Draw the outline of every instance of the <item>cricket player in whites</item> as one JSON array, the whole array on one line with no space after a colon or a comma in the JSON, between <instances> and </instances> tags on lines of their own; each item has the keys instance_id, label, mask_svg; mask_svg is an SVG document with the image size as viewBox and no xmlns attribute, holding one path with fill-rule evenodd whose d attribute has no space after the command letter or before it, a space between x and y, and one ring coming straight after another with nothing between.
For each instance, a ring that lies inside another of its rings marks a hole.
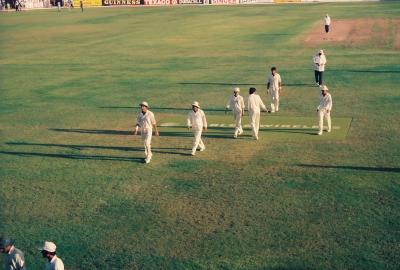
<instances>
[{"instance_id":1,"label":"cricket player in whites","mask_svg":"<svg viewBox=\"0 0 400 270\"><path fill-rule=\"evenodd\" d=\"M234 117L235 123L235 127L234 138L238 138L236 137L244 132L243 131L241 123L242 116L244 115L244 108L245 110L244 100L242 96L240 96L240 88L236 87L234 90L233 95L229 97L229 99L226 106L226 110L231 109L232 109Z\"/></svg>"},{"instance_id":2,"label":"cricket player in whites","mask_svg":"<svg viewBox=\"0 0 400 270\"><path fill-rule=\"evenodd\" d=\"M277 71L276 67L272 67L271 70L271 76L270 74L267 80L267 94L269 94L271 101L271 113L278 112L279 110L279 99L282 86L281 78Z\"/></svg>"},{"instance_id":3,"label":"cricket player in whites","mask_svg":"<svg viewBox=\"0 0 400 270\"><path fill-rule=\"evenodd\" d=\"M324 29L326 34L328 34L330 30L331 20L330 16L327 13L326 16L324 18Z\"/></svg>"},{"instance_id":4,"label":"cricket player in whites","mask_svg":"<svg viewBox=\"0 0 400 270\"><path fill-rule=\"evenodd\" d=\"M258 140L259 125L260 119L260 114L261 110L266 111L268 111L261 99L259 95L255 94L257 88L251 87L249 90L248 104L248 108L251 124L252 131L252 135L255 140Z\"/></svg>"},{"instance_id":5,"label":"cricket player in whites","mask_svg":"<svg viewBox=\"0 0 400 270\"><path fill-rule=\"evenodd\" d=\"M331 132L331 120L330 113L332 109L332 98L328 91L329 90L327 86L323 85L322 87L321 85L321 90L320 103L317 109L317 111L319 118L319 128L318 135L322 135L323 131L323 120L324 116L326 118L328 127L327 132Z\"/></svg>"},{"instance_id":6,"label":"cricket player in whites","mask_svg":"<svg viewBox=\"0 0 400 270\"><path fill-rule=\"evenodd\" d=\"M201 138L203 129L207 132L207 123L206 118L204 112L200 108L199 102L195 101L192 104L192 110L188 113L187 120L187 124L189 131L191 128L194 136L193 146L191 154L194 156L196 152L198 147L200 147L200 151L204 151L205 150L205 146Z\"/></svg>"},{"instance_id":7,"label":"cricket player in whites","mask_svg":"<svg viewBox=\"0 0 400 270\"><path fill-rule=\"evenodd\" d=\"M141 136L144 141L145 153L145 162L146 164L150 163L152 156L151 147L151 143L153 128L154 127L156 137L160 135L159 134L157 127L156 121L153 113L149 110L149 106L147 102L144 101L140 103L141 110L138 114L137 116L137 120L134 134L137 135L138 133L139 128L140 128Z\"/></svg>"}]
</instances>

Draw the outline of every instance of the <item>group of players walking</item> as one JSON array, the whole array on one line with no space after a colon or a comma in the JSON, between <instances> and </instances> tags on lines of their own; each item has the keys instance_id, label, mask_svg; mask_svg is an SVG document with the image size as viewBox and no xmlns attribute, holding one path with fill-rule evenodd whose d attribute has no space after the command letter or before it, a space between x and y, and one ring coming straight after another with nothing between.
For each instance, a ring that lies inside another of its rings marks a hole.
<instances>
[{"instance_id":1,"label":"group of players walking","mask_svg":"<svg viewBox=\"0 0 400 270\"><path fill-rule=\"evenodd\" d=\"M265 106L260 96L256 92L256 88L250 86L247 105L252 133L253 139L258 140L258 136L260 124L260 117L261 111L272 113L278 112L279 108L280 94L282 90L282 82L281 77L277 72L276 67L272 67L271 72L267 80L267 93L270 99L270 110ZM151 141L153 133L153 129L156 136L160 136L154 114L149 109L149 105L146 101L140 102L140 110L137 116L134 134L140 133L144 142L145 156L145 163L150 163L152 158ZM191 109L188 113L187 118L187 128L192 131L194 137L191 151L191 155L195 155L197 150L204 151L206 147L202 139L202 132L207 130L207 122L205 114L198 101L194 101L191 105ZM320 104L317 109L319 120L319 126L318 135L322 135L323 131L323 120L326 119L328 128L326 132L331 132L331 121L330 114L332 107L332 98L326 85L322 85L322 74L316 81L321 90ZM244 98L240 94L240 88L236 87L233 91L233 95L230 96L226 105L226 110L232 110L235 123L234 135L234 139L243 134L242 117L244 116L245 106ZM325 66L326 60L325 55L321 61L321 50L314 58L314 64L320 68Z\"/></svg>"}]
</instances>

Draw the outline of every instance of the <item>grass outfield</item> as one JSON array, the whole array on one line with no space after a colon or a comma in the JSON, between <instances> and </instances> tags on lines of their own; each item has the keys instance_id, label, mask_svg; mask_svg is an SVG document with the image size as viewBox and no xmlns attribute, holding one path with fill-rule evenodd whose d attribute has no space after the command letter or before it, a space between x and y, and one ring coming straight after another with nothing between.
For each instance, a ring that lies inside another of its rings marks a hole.
<instances>
[{"instance_id":1,"label":"grass outfield","mask_svg":"<svg viewBox=\"0 0 400 270\"><path fill-rule=\"evenodd\" d=\"M325 47L328 63L325 77L333 98L333 124L342 128L321 136L314 136L312 126L317 124L315 109L318 104L318 88L310 86L313 81L311 57L318 48L303 46L302 40L311 27L328 12L333 19L374 18L400 19L400 3L284 5L215 7L103 8L57 12L53 10L0 14L0 232L17 238L17 247L25 251L28 269L42 269L44 261L35 249L39 242L47 239L56 242L59 254L68 269L229 269L240 270L283 269L400 269L400 132L399 117L400 51L395 49L395 27L390 28L386 42L373 38L363 45L331 44ZM147 99L161 123L176 122L183 126L187 108L194 99L200 101L210 120L227 125L232 119L221 111L234 86L239 85L245 95L247 87L255 85L265 101L264 83L268 68L276 64L285 84L279 115L262 115L264 125L292 125L288 127L265 127L258 142L246 136L234 141L231 128L212 127L205 138L207 150L193 157L188 156L192 139L182 128L160 127L161 136L153 139L154 156L151 164L144 165L141 139L132 135L138 103ZM305 125L312 128L298 128L293 125Z\"/></svg>"}]
</instances>

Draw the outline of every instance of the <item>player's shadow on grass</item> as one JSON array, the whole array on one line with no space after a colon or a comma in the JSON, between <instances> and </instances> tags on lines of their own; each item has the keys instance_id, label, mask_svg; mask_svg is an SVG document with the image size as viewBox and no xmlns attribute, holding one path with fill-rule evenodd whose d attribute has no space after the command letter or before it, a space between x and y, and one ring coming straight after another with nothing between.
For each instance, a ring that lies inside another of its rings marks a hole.
<instances>
[{"instance_id":1,"label":"player's shadow on grass","mask_svg":"<svg viewBox=\"0 0 400 270\"><path fill-rule=\"evenodd\" d=\"M133 135L133 131L115 130L104 130L86 129L65 129L51 128L50 131L61 132L81 133L90 134L94 134L113 135Z\"/></svg>"},{"instance_id":2,"label":"player's shadow on grass","mask_svg":"<svg viewBox=\"0 0 400 270\"><path fill-rule=\"evenodd\" d=\"M266 86L266 84L264 83L240 83L220 82L181 82L177 84L184 85L211 85L230 86ZM314 86L313 84L307 83L283 83L282 86Z\"/></svg>"},{"instance_id":3,"label":"player's shadow on grass","mask_svg":"<svg viewBox=\"0 0 400 270\"><path fill-rule=\"evenodd\" d=\"M188 112L192 109L189 107L185 108L167 107L153 107L152 105L151 110L154 111L186 111ZM138 110L141 108L137 106L102 106L98 108L107 109L134 109ZM203 110L207 112L207 111L212 112L225 112L225 109L211 108L204 108Z\"/></svg>"},{"instance_id":4,"label":"player's shadow on grass","mask_svg":"<svg viewBox=\"0 0 400 270\"><path fill-rule=\"evenodd\" d=\"M58 144L37 143L15 142L8 142L7 145L22 146L33 146L54 147L65 148L73 150L85 150L89 149L112 150L121 151L136 152L142 152L145 150L141 147L132 147L110 146L88 145L80 145ZM156 148L152 147L152 152L156 153L188 156L191 154L172 151L170 150L185 150L189 151L191 149L189 148Z\"/></svg>"},{"instance_id":5,"label":"player's shadow on grass","mask_svg":"<svg viewBox=\"0 0 400 270\"><path fill-rule=\"evenodd\" d=\"M66 154L49 153L29 152L24 152L4 151L0 151L0 154L12 155L24 157L39 157L60 158L68 159L81 160L92 160L113 161L138 162L143 163L143 158L131 157L108 156L98 155L88 155Z\"/></svg>"},{"instance_id":6,"label":"player's shadow on grass","mask_svg":"<svg viewBox=\"0 0 400 270\"><path fill-rule=\"evenodd\" d=\"M105 130L83 129L49 129L50 131L61 132L81 133L88 134L92 134L113 135L133 135L133 131L113 130ZM222 131L227 131L229 128L210 128L208 132L203 132L203 137L214 138L230 138L233 136L229 133L222 133ZM160 131L160 137L193 137L192 133L186 130L181 127L177 127L182 129L182 131ZM222 130L219 132L213 132L213 130ZM170 128L172 127L167 127Z\"/></svg>"},{"instance_id":7,"label":"player's shadow on grass","mask_svg":"<svg viewBox=\"0 0 400 270\"><path fill-rule=\"evenodd\" d=\"M272 132L287 133L308 134L306 135L317 135L317 134L316 130L312 129L292 129L274 128L267 128L269 129L260 128L260 131Z\"/></svg>"},{"instance_id":8,"label":"player's shadow on grass","mask_svg":"<svg viewBox=\"0 0 400 270\"><path fill-rule=\"evenodd\" d=\"M388 73L386 74L395 73L400 73L400 70L349 70L343 69L345 70L339 70L335 69L331 71L335 71L343 72L358 73Z\"/></svg>"},{"instance_id":9,"label":"player's shadow on grass","mask_svg":"<svg viewBox=\"0 0 400 270\"><path fill-rule=\"evenodd\" d=\"M368 171L385 172L389 172L400 173L400 168L388 167L370 167L360 166L330 165L326 165L306 164L296 164L296 166L308 168L312 168L331 169L344 169L351 170Z\"/></svg>"}]
</instances>

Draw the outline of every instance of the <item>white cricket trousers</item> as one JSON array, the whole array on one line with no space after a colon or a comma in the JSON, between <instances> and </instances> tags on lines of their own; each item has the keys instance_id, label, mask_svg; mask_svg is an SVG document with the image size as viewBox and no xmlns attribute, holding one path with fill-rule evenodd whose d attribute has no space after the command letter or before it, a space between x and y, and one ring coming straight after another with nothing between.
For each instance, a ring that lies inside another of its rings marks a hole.
<instances>
[{"instance_id":1,"label":"white cricket trousers","mask_svg":"<svg viewBox=\"0 0 400 270\"><path fill-rule=\"evenodd\" d=\"M241 123L242 117L242 112L240 111L234 111L233 114L234 114L235 126L235 133L234 133L236 137L240 132L241 134L243 131Z\"/></svg>"},{"instance_id":2,"label":"white cricket trousers","mask_svg":"<svg viewBox=\"0 0 400 270\"><path fill-rule=\"evenodd\" d=\"M278 91L270 90L270 94L271 102L271 112L279 111L279 93Z\"/></svg>"},{"instance_id":3,"label":"white cricket trousers","mask_svg":"<svg viewBox=\"0 0 400 270\"><path fill-rule=\"evenodd\" d=\"M331 121L330 112L328 113L323 109L318 111L319 121L319 132L322 132L323 130L323 123L324 117L326 118L328 127L328 131L331 131Z\"/></svg>"},{"instance_id":4,"label":"white cricket trousers","mask_svg":"<svg viewBox=\"0 0 400 270\"><path fill-rule=\"evenodd\" d=\"M142 133L142 138L144 142L145 154L146 158L151 158L152 156L151 146L152 132L145 132L147 133Z\"/></svg>"},{"instance_id":5,"label":"white cricket trousers","mask_svg":"<svg viewBox=\"0 0 400 270\"><path fill-rule=\"evenodd\" d=\"M254 138L258 138L259 127L260 117L260 112L250 112L250 118L251 122L252 134Z\"/></svg>"},{"instance_id":6,"label":"white cricket trousers","mask_svg":"<svg viewBox=\"0 0 400 270\"><path fill-rule=\"evenodd\" d=\"M202 148L201 149L205 148L205 146L201 138L202 134L202 129L192 129L192 132L194 136L193 144L192 153L195 153L198 147Z\"/></svg>"}]
</instances>

